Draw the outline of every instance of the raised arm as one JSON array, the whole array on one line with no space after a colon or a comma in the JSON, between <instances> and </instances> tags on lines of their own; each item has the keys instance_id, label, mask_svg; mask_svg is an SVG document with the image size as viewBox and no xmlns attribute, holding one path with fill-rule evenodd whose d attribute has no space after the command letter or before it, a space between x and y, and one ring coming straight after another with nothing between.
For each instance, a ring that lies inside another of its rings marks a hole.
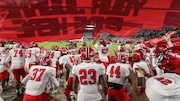
<instances>
[{"instance_id":1,"label":"raised arm","mask_svg":"<svg viewBox=\"0 0 180 101\"><path fill-rule=\"evenodd\" d=\"M129 78L131 79L132 83L132 101L149 101L145 93L142 93L142 95L139 91L138 86L138 81L137 76L138 78L136 70L135 72L132 70L130 70L130 73Z\"/></svg>"},{"instance_id":2,"label":"raised arm","mask_svg":"<svg viewBox=\"0 0 180 101\"><path fill-rule=\"evenodd\" d=\"M97 40L100 36L101 33L98 33L98 34L94 40L93 40L92 44L94 45L95 44Z\"/></svg>"}]
</instances>

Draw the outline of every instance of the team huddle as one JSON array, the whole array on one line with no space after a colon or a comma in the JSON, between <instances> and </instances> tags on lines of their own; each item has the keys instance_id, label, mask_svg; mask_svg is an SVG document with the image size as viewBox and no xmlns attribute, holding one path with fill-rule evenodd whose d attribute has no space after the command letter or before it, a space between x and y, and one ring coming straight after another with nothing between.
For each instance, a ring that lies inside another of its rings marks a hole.
<instances>
[{"instance_id":1,"label":"team huddle","mask_svg":"<svg viewBox=\"0 0 180 101\"><path fill-rule=\"evenodd\" d=\"M67 101L72 101L70 93L74 92L76 97L75 97L77 101L158 101L162 100L177 101L180 99L180 76L177 74L180 74L180 69L178 66L180 63L180 56L179 52L180 48L178 46L174 46L170 39L169 35L167 34L163 37L167 42L167 44L145 43L141 40L137 40L127 39L118 42L120 43L116 50L112 51L110 49L112 45L112 41L109 37L101 38L99 33L92 43L95 47L88 46L85 41L80 48L76 48L76 45L71 43L66 47L59 48L58 46L53 46L51 51L38 46L37 42L31 42L29 48L24 48L23 44L17 41L12 47L8 48L4 48L4 42L0 42L0 75L1 85L0 90L3 94L3 89L6 83L8 83L9 75L8 68L10 68L14 77L15 85L17 96L23 96L23 101L50 101L46 93L46 89L49 82L52 87L52 91L56 91L58 88L60 83L57 79L62 79L61 74L65 71L65 80L66 84L64 89L64 93ZM115 55L109 55L109 52L111 52Z\"/></svg>"}]
</instances>

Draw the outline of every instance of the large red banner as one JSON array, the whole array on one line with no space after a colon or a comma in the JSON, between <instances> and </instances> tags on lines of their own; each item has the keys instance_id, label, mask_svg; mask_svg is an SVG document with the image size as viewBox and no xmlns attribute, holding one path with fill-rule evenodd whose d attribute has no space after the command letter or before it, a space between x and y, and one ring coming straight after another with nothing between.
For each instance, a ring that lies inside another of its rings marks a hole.
<instances>
[{"instance_id":1,"label":"large red banner","mask_svg":"<svg viewBox=\"0 0 180 101\"><path fill-rule=\"evenodd\" d=\"M25 41L29 42L30 41L49 41L64 40L77 39L82 37L84 32L85 26L88 24L95 24L95 32L107 32L119 36L123 36L123 37L135 35L141 28L158 29L162 29L163 26L173 26L180 27L180 0L0 0L0 39L11 39Z\"/></svg>"}]
</instances>

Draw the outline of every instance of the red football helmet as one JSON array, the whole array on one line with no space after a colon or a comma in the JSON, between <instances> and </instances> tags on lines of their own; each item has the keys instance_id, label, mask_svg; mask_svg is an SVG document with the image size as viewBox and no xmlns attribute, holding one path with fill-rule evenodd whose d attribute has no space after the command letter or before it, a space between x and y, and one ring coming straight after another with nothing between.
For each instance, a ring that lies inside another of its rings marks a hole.
<instances>
[{"instance_id":1,"label":"red football helmet","mask_svg":"<svg viewBox=\"0 0 180 101\"><path fill-rule=\"evenodd\" d=\"M53 46L52 45L51 50L54 50L55 48L55 46Z\"/></svg>"},{"instance_id":2,"label":"red football helmet","mask_svg":"<svg viewBox=\"0 0 180 101\"><path fill-rule=\"evenodd\" d=\"M20 42L16 42L15 44L15 48L22 48L22 44Z\"/></svg>"},{"instance_id":3,"label":"red football helmet","mask_svg":"<svg viewBox=\"0 0 180 101\"><path fill-rule=\"evenodd\" d=\"M180 74L180 46L176 46L169 48L163 51L165 52L158 54L157 58L157 62L156 62L159 67L164 70L166 70L170 72L174 72Z\"/></svg>"},{"instance_id":4,"label":"red football helmet","mask_svg":"<svg viewBox=\"0 0 180 101\"><path fill-rule=\"evenodd\" d=\"M30 47L38 47L38 44L36 42L32 41L30 44Z\"/></svg>"},{"instance_id":5,"label":"red football helmet","mask_svg":"<svg viewBox=\"0 0 180 101\"><path fill-rule=\"evenodd\" d=\"M119 42L121 45L121 46L126 44L126 41L124 40L119 40Z\"/></svg>"},{"instance_id":6,"label":"red football helmet","mask_svg":"<svg viewBox=\"0 0 180 101\"><path fill-rule=\"evenodd\" d=\"M105 45L103 44L107 44L106 43L104 38L100 38L100 44Z\"/></svg>"},{"instance_id":7,"label":"red football helmet","mask_svg":"<svg viewBox=\"0 0 180 101\"><path fill-rule=\"evenodd\" d=\"M143 42L140 40L136 40L136 44L139 44Z\"/></svg>"},{"instance_id":8,"label":"red football helmet","mask_svg":"<svg viewBox=\"0 0 180 101\"><path fill-rule=\"evenodd\" d=\"M120 53L119 55L118 53L118 61L122 63L125 63L127 58L125 54Z\"/></svg>"},{"instance_id":9,"label":"red football helmet","mask_svg":"<svg viewBox=\"0 0 180 101\"><path fill-rule=\"evenodd\" d=\"M124 52L125 50L123 46L120 47L120 52Z\"/></svg>"},{"instance_id":10,"label":"red football helmet","mask_svg":"<svg viewBox=\"0 0 180 101\"><path fill-rule=\"evenodd\" d=\"M0 42L0 47L4 47L4 42Z\"/></svg>"},{"instance_id":11,"label":"red football helmet","mask_svg":"<svg viewBox=\"0 0 180 101\"><path fill-rule=\"evenodd\" d=\"M138 62L136 61L144 60L144 55L142 51L141 50L137 50L137 52L136 50L133 56L133 61Z\"/></svg>"},{"instance_id":12,"label":"red football helmet","mask_svg":"<svg viewBox=\"0 0 180 101\"><path fill-rule=\"evenodd\" d=\"M62 47L60 51L61 55L67 55L69 53L67 48L65 47L63 47L63 49Z\"/></svg>"},{"instance_id":13,"label":"red football helmet","mask_svg":"<svg viewBox=\"0 0 180 101\"><path fill-rule=\"evenodd\" d=\"M163 44L161 44L157 46L156 49L159 53L160 52L166 49L167 47L167 45Z\"/></svg>"},{"instance_id":14,"label":"red football helmet","mask_svg":"<svg viewBox=\"0 0 180 101\"><path fill-rule=\"evenodd\" d=\"M81 59L84 60L91 60L94 56L95 55L94 50L90 47L86 47L86 49L85 47L83 51L82 49L81 55Z\"/></svg>"},{"instance_id":15,"label":"red football helmet","mask_svg":"<svg viewBox=\"0 0 180 101\"><path fill-rule=\"evenodd\" d=\"M58 45L57 47L56 45L54 48L55 51L58 51L59 49Z\"/></svg>"},{"instance_id":16,"label":"red football helmet","mask_svg":"<svg viewBox=\"0 0 180 101\"><path fill-rule=\"evenodd\" d=\"M84 42L83 41L82 46L87 46L86 42Z\"/></svg>"},{"instance_id":17,"label":"red football helmet","mask_svg":"<svg viewBox=\"0 0 180 101\"><path fill-rule=\"evenodd\" d=\"M131 44L133 43L133 40L132 39L128 39L127 38L126 43Z\"/></svg>"},{"instance_id":18,"label":"red football helmet","mask_svg":"<svg viewBox=\"0 0 180 101\"><path fill-rule=\"evenodd\" d=\"M46 66L50 66L51 62L51 61L48 56L45 57L40 59L40 65Z\"/></svg>"}]
</instances>

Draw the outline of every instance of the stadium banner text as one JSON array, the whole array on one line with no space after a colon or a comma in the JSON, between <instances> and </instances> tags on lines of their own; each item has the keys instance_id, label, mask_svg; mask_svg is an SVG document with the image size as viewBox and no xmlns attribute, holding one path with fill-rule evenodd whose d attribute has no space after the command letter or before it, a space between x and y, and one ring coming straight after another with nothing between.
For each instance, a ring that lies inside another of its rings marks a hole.
<instances>
[{"instance_id":1,"label":"stadium banner text","mask_svg":"<svg viewBox=\"0 0 180 101\"><path fill-rule=\"evenodd\" d=\"M64 40L79 39L83 36L86 24L93 24L95 27L94 36L99 32L107 32L119 36L125 37L134 35L142 28L156 29L160 29L164 26L175 26L179 27L180 19L179 20L180 12L180 6L176 4L179 3L179 0L0 0L0 39L11 39L25 41L29 42L33 40L34 41L51 41Z\"/></svg>"}]
</instances>

